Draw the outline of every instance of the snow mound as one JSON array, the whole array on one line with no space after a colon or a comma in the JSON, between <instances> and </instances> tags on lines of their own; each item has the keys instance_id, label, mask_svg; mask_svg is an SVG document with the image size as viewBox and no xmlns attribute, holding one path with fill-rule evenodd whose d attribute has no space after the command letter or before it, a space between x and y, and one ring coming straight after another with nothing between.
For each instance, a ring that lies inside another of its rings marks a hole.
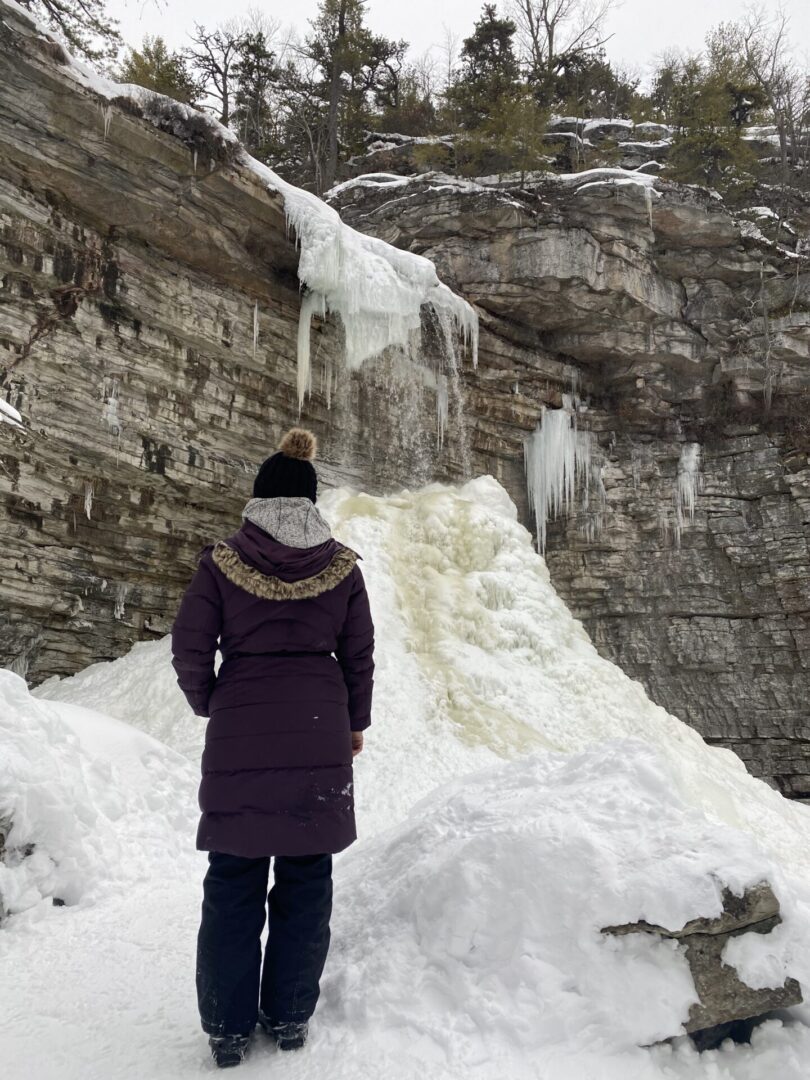
<instances>
[{"instance_id":1,"label":"snow mound","mask_svg":"<svg viewBox=\"0 0 810 1080\"><path fill-rule=\"evenodd\" d=\"M14 915L50 897L71 905L112 883L155 871L155 865L186 846L195 826L196 771L190 762L137 729L95 711L70 704L45 702L32 697L22 677L0 668L0 830L5 836L6 853L0 865L0 910Z\"/></svg>"},{"instance_id":2,"label":"snow mound","mask_svg":"<svg viewBox=\"0 0 810 1080\"><path fill-rule=\"evenodd\" d=\"M722 883L737 892L765 877L779 898L784 922L769 934L744 934L727 946L725 958L751 986L781 985L789 975L810 987L810 813L750 776L734 753L707 746L698 734L649 700L642 687L600 656L551 585L546 567L506 492L491 476L456 487L437 484L380 498L340 488L318 500L337 537L360 551L377 630L374 716L355 773L360 841L336 858L333 945L303 1069L340 1080L502 1080L628 1080L761 1080L763 1074L805 1080L810 1011L802 1006L758 1029L753 1045L698 1056L687 1039L649 1050L641 1046L677 1033L696 992L678 945L640 934L617 938L599 933L603 926L642 919L675 929L694 917L718 915ZM191 972L202 865L193 847L192 801L204 725L179 699L165 641L138 645L128 656L40 686L25 708L58 708L60 733L80 704L102 707L195 757L194 764L163 748L173 788L144 791L137 752L114 753L121 727L106 721L85 733L84 746L113 771L106 787L93 787L81 745L74 763L97 816L81 834L96 878L93 931L48 920L57 938L45 956L39 938L3 928L13 959L26 969L21 1016L42 1009L42 986L51 977L75 981L78 968L94 986L47 1036L77 1078L98 1061L97 1013L144 953L158 957L137 985L161 1006L144 1018L137 1000L110 1017L108 1080L161 1075L169 1058L175 1080L199 1075L193 992L177 971ZM28 1026L21 1018L9 1035L22 1067L13 1080L40 1073ZM104 934L105 967L82 960L81 933ZM244 1067L248 1077L286 1066L258 1047ZM139 952L117 935L134 902L150 913L131 932ZM114 819L104 810L104 797L142 810ZM110 888L103 891L96 853L105 853Z\"/></svg>"},{"instance_id":3,"label":"snow mound","mask_svg":"<svg viewBox=\"0 0 810 1080\"><path fill-rule=\"evenodd\" d=\"M169 635L158 641L136 643L128 653L114 661L103 661L91 665L72 676L61 678L53 675L33 690L36 698L92 707L94 703L102 705L106 714L143 731L188 759L197 760L201 754L205 721L193 714L178 686L171 662L171 641ZM217 669L221 659L217 656Z\"/></svg>"},{"instance_id":4,"label":"snow mound","mask_svg":"<svg viewBox=\"0 0 810 1080\"><path fill-rule=\"evenodd\" d=\"M717 916L722 912L721 882L739 895L773 869L749 836L731 828L714 826L680 799L669 765L649 744L616 739L572 756L547 752L462 778L416 805L403 826L355 849L342 865L341 890L350 903L336 912L340 960L326 984L326 1008L356 1032L393 1031L395 1047L424 1059L425 1069L440 1061L459 1075L487 1055L530 1054L567 1044L574 1032L590 1050L614 1053L680 1034L696 994L685 956L676 943L641 933L618 938L600 933L602 927L644 919L674 930L697 916Z\"/></svg>"}]
</instances>

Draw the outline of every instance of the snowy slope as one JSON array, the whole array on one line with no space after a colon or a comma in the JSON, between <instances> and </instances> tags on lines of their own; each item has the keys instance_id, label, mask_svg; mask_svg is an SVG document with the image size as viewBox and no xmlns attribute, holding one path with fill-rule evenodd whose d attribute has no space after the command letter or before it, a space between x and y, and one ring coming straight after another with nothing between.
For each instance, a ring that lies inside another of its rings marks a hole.
<instances>
[{"instance_id":1,"label":"snowy slope","mask_svg":"<svg viewBox=\"0 0 810 1080\"><path fill-rule=\"evenodd\" d=\"M641 688L600 657L555 592L505 491L486 476L455 490L441 485L381 498L343 491L329 492L320 502L337 535L361 551L377 627L378 653L374 722L356 767L360 841L337 859L333 946L311 1043L306 1052L283 1059L259 1042L243 1074L368 1079L546 1077L553 1080L700 1078L754 1080L773 1074L806 1080L810 1014L803 1006L757 1030L753 1045L697 1056L685 1039L649 1050L639 1046L677 1032L695 992L678 951L646 938L604 939L600 926L642 918L672 926L719 911L719 881L739 889L765 875L783 902L784 926L727 956L754 985L780 984L789 973L810 987L810 856L805 845L810 814L750 777L732 753L707 747L698 735L649 701ZM18 789L33 747L45 742L78 778L72 796L95 817L72 842L83 858L69 908L27 902L0 932L0 970L19 973L13 987L0 982L1 1052L9 1079L193 1077L208 1069L193 1000L193 953L204 856L193 851L193 786L202 728L177 691L166 642L139 645L123 658L44 685L29 700L22 681L9 674L0 681L0 696L13 702L28 744L11 779L0 763L0 817L5 791ZM85 712L98 708L146 734Z\"/></svg>"}]
</instances>

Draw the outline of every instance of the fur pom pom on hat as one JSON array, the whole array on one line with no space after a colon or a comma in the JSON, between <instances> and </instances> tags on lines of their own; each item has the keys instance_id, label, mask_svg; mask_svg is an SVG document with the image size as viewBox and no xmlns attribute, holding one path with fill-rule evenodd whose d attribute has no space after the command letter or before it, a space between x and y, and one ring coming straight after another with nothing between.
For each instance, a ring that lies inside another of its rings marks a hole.
<instances>
[{"instance_id":1,"label":"fur pom pom on hat","mask_svg":"<svg viewBox=\"0 0 810 1080\"><path fill-rule=\"evenodd\" d=\"M279 451L288 457L308 461L312 461L315 457L317 449L317 438L310 430L298 427L292 427L283 437L279 445Z\"/></svg>"},{"instance_id":2,"label":"fur pom pom on hat","mask_svg":"<svg viewBox=\"0 0 810 1080\"><path fill-rule=\"evenodd\" d=\"M317 451L317 438L310 430L294 426L282 438L277 452L265 460L260 467L253 484L253 494L254 498L307 497L315 504L317 496L317 475L312 461Z\"/></svg>"}]
</instances>

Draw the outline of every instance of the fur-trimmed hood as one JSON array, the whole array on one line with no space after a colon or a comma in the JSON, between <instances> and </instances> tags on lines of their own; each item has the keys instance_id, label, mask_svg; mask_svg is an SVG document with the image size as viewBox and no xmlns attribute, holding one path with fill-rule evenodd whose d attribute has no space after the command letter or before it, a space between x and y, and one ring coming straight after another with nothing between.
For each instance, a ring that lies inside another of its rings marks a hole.
<instances>
[{"instance_id":1,"label":"fur-trimmed hood","mask_svg":"<svg viewBox=\"0 0 810 1080\"><path fill-rule=\"evenodd\" d=\"M249 501L243 512L243 524L237 532L207 549L217 569L234 584L257 596L268 599L298 599L311 598L335 587L350 574L359 557L357 553L332 538L327 524L309 500L271 499L254 499ZM269 525L280 520L283 535L300 542L296 545L282 542L257 524L258 519ZM328 539L308 546L299 546L305 534L311 536L323 536L325 529ZM301 502L299 507L266 504L289 504Z\"/></svg>"},{"instance_id":2,"label":"fur-trimmed hood","mask_svg":"<svg viewBox=\"0 0 810 1080\"><path fill-rule=\"evenodd\" d=\"M311 599L337 586L351 573L359 556L351 549L338 545L328 563L319 571L310 576L292 580L284 580L280 576L264 574L242 558L236 550L224 541L219 541L213 548L212 559L221 572L234 584L258 597L277 600Z\"/></svg>"}]
</instances>

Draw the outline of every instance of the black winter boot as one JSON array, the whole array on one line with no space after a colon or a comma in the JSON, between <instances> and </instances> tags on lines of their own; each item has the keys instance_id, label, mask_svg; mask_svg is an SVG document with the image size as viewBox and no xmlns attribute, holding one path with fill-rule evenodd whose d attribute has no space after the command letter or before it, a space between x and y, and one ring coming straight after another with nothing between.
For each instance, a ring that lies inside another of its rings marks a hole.
<instances>
[{"instance_id":1,"label":"black winter boot","mask_svg":"<svg viewBox=\"0 0 810 1080\"><path fill-rule=\"evenodd\" d=\"M209 1038L209 1044L213 1058L219 1068L227 1068L236 1066L242 1063L246 1053L248 1042L248 1036L236 1035L238 1036L222 1036Z\"/></svg>"},{"instance_id":2,"label":"black winter boot","mask_svg":"<svg viewBox=\"0 0 810 1080\"><path fill-rule=\"evenodd\" d=\"M306 1041L308 1033L308 1021L297 1021L274 1023L260 1011L259 1018L259 1023L263 1030L274 1039L279 1049L283 1051L290 1051L302 1048Z\"/></svg>"}]
</instances>

